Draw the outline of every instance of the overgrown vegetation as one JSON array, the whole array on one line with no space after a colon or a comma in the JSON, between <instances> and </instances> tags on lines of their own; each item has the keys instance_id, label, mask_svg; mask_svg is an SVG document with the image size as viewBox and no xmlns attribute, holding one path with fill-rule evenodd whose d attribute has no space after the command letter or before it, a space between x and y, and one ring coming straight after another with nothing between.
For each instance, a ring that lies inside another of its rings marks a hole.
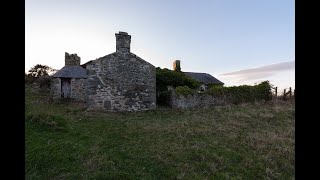
<instances>
[{"instance_id":1,"label":"overgrown vegetation","mask_svg":"<svg viewBox=\"0 0 320 180\"><path fill-rule=\"evenodd\" d=\"M205 93L207 93L213 96L220 97L224 97L231 103L237 103L235 104L246 102L252 102L261 100L265 100L267 101L272 99L272 94L271 90L272 86L269 82L270 81L264 81L257 85L252 86L248 85L235 86L229 87L217 86L213 86L206 91Z\"/></svg>"},{"instance_id":2,"label":"overgrown vegetation","mask_svg":"<svg viewBox=\"0 0 320 180\"><path fill-rule=\"evenodd\" d=\"M295 179L295 106L294 101L273 101L257 104L259 102L236 105L218 106L206 109L183 110L161 109L151 111L132 113L113 113L86 111L83 104L70 101L57 103L47 101L48 97L44 94L34 93L26 85L25 108L25 177L32 180L43 179Z\"/></svg>"},{"instance_id":3,"label":"overgrown vegetation","mask_svg":"<svg viewBox=\"0 0 320 180\"><path fill-rule=\"evenodd\" d=\"M200 86L199 82L187 76L182 72L176 71L172 71L166 68L162 69L158 66L156 69L156 82L157 100L157 104L166 104L166 102L168 98L168 86L175 88L179 86L186 86L192 89L196 89Z\"/></svg>"},{"instance_id":4,"label":"overgrown vegetation","mask_svg":"<svg viewBox=\"0 0 320 180\"><path fill-rule=\"evenodd\" d=\"M175 88L175 90L176 94L185 96L189 95L193 95L199 92L195 91L197 90L192 89L187 86L179 86Z\"/></svg>"},{"instance_id":5,"label":"overgrown vegetation","mask_svg":"<svg viewBox=\"0 0 320 180\"><path fill-rule=\"evenodd\" d=\"M170 92L169 94L168 87L173 88L178 95L192 95L198 93L196 90L199 88L200 84L199 82L187 76L183 72L173 71L166 69L162 69L158 67L156 70L157 102L158 105L167 105L170 97ZM268 81L264 81L257 85L252 86L248 85L234 86L230 87L226 87L222 85L209 85L208 90L200 93L206 93L220 98L224 98L230 103L239 104L237 103L251 102L263 100L268 101L272 99L272 95L271 90L272 86Z\"/></svg>"},{"instance_id":6,"label":"overgrown vegetation","mask_svg":"<svg viewBox=\"0 0 320 180\"><path fill-rule=\"evenodd\" d=\"M174 71L165 68L163 69L162 69L158 67L156 69L156 79L157 91L165 91L167 90L167 86L170 86L174 88L180 86L186 86L192 89L194 89L198 88L200 84L195 80L187 76L182 72Z\"/></svg>"},{"instance_id":7,"label":"overgrown vegetation","mask_svg":"<svg viewBox=\"0 0 320 180\"><path fill-rule=\"evenodd\" d=\"M25 73L25 84L27 84L27 85L35 83L40 89L40 91L44 92L48 92L49 89L53 80L53 78L49 75L52 73L56 71L56 70L46 65L37 64L28 71L28 74Z\"/></svg>"},{"instance_id":8,"label":"overgrown vegetation","mask_svg":"<svg viewBox=\"0 0 320 180\"><path fill-rule=\"evenodd\" d=\"M40 90L45 92L49 92L50 87L52 82L53 82L53 77L51 76L41 76L43 77L39 77L36 82L39 86Z\"/></svg>"}]
</instances>

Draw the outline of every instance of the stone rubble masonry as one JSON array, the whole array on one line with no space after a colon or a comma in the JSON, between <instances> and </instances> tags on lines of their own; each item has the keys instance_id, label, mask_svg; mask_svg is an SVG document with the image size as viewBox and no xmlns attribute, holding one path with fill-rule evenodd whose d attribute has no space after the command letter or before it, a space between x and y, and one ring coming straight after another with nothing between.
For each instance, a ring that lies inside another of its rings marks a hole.
<instances>
[{"instance_id":1,"label":"stone rubble masonry","mask_svg":"<svg viewBox=\"0 0 320 180\"><path fill-rule=\"evenodd\" d=\"M225 105L228 103L222 98L220 98L214 97L208 94L198 93L200 94L188 95L177 95L174 90L171 90L169 103L170 107L179 109L192 108L205 107L221 105Z\"/></svg>"},{"instance_id":2,"label":"stone rubble masonry","mask_svg":"<svg viewBox=\"0 0 320 180\"><path fill-rule=\"evenodd\" d=\"M156 108L156 70L154 66L132 53L120 51L118 51L93 61L87 65L88 74L87 85L87 92L88 98L87 102L89 107L88 110L96 109L110 111L136 111L154 109Z\"/></svg>"},{"instance_id":3,"label":"stone rubble masonry","mask_svg":"<svg viewBox=\"0 0 320 180\"><path fill-rule=\"evenodd\" d=\"M123 32L119 31L121 32L115 34L116 38L116 52L130 53L130 50L131 36L127 34L129 33Z\"/></svg>"},{"instance_id":4,"label":"stone rubble masonry","mask_svg":"<svg viewBox=\"0 0 320 180\"><path fill-rule=\"evenodd\" d=\"M116 33L116 52L86 63L87 74L87 78L79 79L71 78L71 98L85 101L89 110L122 111L137 111L155 109L156 107L156 70L154 66L134 54L130 52L131 37L128 33L119 31L121 32ZM51 88L51 93L54 98L61 98L61 78L54 78ZM68 54L66 51L65 56L65 65L73 66L80 65L80 57L75 54Z\"/></svg>"},{"instance_id":5,"label":"stone rubble masonry","mask_svg":"<svg viewBox=\"0 0 320 180\"><path fill-rule=\"evenodd\" d=\"M65 65L73 66L80 65L80 62L81 58L76 54L70 54L66 52L65 53Z\"/></svg>"},{"instance_id":6,"label":"stone rubble masonry","mask_svg":"<svg viewBox=\"0 0 320 180\"><path fill-rule=\"evenodd\" d=\"M53 97L54 98L56 99L61 97L61 79L59 78L53 78L53 80L51 86L50 93Z\"/></svg>"},{"instance_id":7,"label":"stone rubble masonry","mask_svg":"<svg viewBox=\"0 0 320 180\"><path fill-rule=\"evenodd\" d=\"M86 79L74 78L72 78L71 81L71 98L77 99L78 100L85 101L86 99ZM59 78L54 78L51 86L51 90L50 91L52 96L56 99L61 97L61 79Z\"/></svg>"},{"instance_id":8,"label":"stone rubble masonry","mask_svg":"<svg viewBox=\"0 0 320 180\"><path fill-rule=\"evenodd\" d=\"M83 101L87 100L86 99L86 79L78 78L72 78L71 81L71 98L77 99Z\"/></svg>"}]
</instances>

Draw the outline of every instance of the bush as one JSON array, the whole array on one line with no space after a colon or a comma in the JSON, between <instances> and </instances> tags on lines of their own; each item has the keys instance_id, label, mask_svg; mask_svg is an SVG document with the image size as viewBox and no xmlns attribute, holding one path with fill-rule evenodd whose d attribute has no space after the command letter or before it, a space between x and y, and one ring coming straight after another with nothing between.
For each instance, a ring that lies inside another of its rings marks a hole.
<instances>
[{"instance_id":1,"label":"bush","mask_svg":"<svg viewBox=\"0 0 320 180\"><path fill-rule=\"evenodd\" d=\"M245 85L228 87L214 86L208 89L205 93L207 93L213 96L226 98L229 102L233 103L252 102L256 101L257 100L267 100L265 101L271 100L272 96L271 89L272 85L270 85L269 81L265 81L253 86Z\"/></svg>"},{"instance_id":2,"label":"bush","mask_svg":"<svg viewBox=\"0 0 320 180\"><path fill-rule=\"evenodd\" d=\"M157 91L166 91L168 86L173 86L171 87L175 88L179 86L186 86L192 89L195 89L199 87L200 85L201 84L197 81L187 76L182 72L172 71L168 69L162 69L158 67L157 69L156 67L156 79Z\"/></svg>"},{"instance_id":3,"label":"bush","mask_svg":"<svg viewBox=\"0 0 320 180\"><path fill-rule=\"evenodd\" d=\"M273 85L270 84L269 81L265 81L263 82L259 83L261 84L256 85L256 97L257 95L258 99L271 100L272 98L272 94L271 90L273 86Z\"/></svg>"},{"instance_id":4,"label":"bush","mask_svg":"<svg viewBox=\"0 0 320 180\"><path fill-rule=\"evenodd\" d=\"M41 76L43 77L39 77L36 81L36 82L39 86L41 91L44 92L49 92L53 79L53 77L49 76Z\"/></svg>"},{"instance_id":5,"label":"bush","mask_svg":"<svg viewBox=\"0 0 320 180\"><path fill-rule=\"evenodd\" d=\"M26 74L25 72L25 84L33 84L35 81L37 79L30 74Z\"/></svg>"},{"instance_id":6,"label":"bush","mask_svg":"<svg viewBox=\"0 0 320 180\"><path fill-rule=\"evenodd\" d=\"M157 100L157 104L167 105L170 93L168 90L168 86L175 88L179 86L185 86L191 89L196 89L200 86L199 82L187 76L182 72L174 71L165 68L163 69L159 68L156 68L156 82Z\"/></svg>"},{"instance_id":7,"label":"bush","mask_svg":"<svg viewBox=\"0 0 320 180\"><path fill-rule=\"evenodd\" d=\"M214 88L223 87L224 84L209 84L207 88L207 89Z\"/></svg>"},{"instance_id":8,"label":"bush","mask_svg":"<svg viewBox=\"0 0 320 180\"><path fill-rule=\"evenodd\" d=\"M197 93L197 91L188 87L189 86L179 86L175 88L175 91L177 95L182 95L186 96L189 95L193 95Z\"/></svg>"}]
</instances>

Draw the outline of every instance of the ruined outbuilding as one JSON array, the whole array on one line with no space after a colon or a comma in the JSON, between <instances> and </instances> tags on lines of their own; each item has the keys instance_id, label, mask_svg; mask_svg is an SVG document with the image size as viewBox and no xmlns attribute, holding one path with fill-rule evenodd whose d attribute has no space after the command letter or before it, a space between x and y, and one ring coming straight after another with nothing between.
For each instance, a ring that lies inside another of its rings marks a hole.
<instances>
[{"instance_id":1,"label":"ruined outbuilding","mask_svg":"<svg viewBox=\"0 0 320 180\"><path fill-rule=\"evenodd\" d=\"M183 72L185 75L199 82L200 84L199 90L202 91L204 91L208 89L208 86L213 85L224 85L224 83L219 80L211 75L207 73L195 72ZM173 71L178 71L182 72L181 70L180 63L181 65L180 60L175 60L173 63Z\"/></svg>"},{"instance_id":2,"label":"ruined outbuilding","mask_svg":"<svg viewBox=\"0 0 320 180\"><path fill-rule=\"evenodd\" d=\"M78 54L73 54L69 55L66 51L65 56L65 66L53 75L54 79L51 90L52 90L53 95L56 97L69 98L73 98L85 101L86 97L86 89L87 71L86 69L80 66L80 57L76 55Z\"/></svg>"},{"instance_id":3,"label":"ruined outbuilding","mask_svg":"<svg viewBox=\"0 0 320 180\"><path fill-rule=\"evenodd\" d=\"M70 55L66 52L65 61L65 66L52 76L55 78L52 88L52 94L58 98L73 98L85 101L89 110L123 111L136 111L154 109L156 108L156 70L154 66L136 55L130 52L131 36L124 32L115 33L116 39L116 52L110 54L88 62L84 64L80 65L80 58L75 54Z\"/></svg>"}]
</instances>

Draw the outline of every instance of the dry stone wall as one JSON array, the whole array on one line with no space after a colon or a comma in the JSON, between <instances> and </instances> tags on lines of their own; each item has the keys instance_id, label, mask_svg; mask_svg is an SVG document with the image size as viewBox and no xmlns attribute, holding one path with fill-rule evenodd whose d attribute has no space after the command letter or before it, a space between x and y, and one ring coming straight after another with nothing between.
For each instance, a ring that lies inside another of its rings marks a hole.
<instances>
[{"instance_id":1,"label":"dry stone wall","mask_svg":"<svg viewBox=\"0 0 320 180\"><path fill-rule=\"evenodd\" d=\"M225 99L221 97L221 98L214 97L208 94L201 93L186 95L177 95L173 89L170 94L169 101L169 103L170 107L175 108L181 109L190 108L206 107L218 105L224 105L227 103Z\"/></svg>"}]
</instances>

